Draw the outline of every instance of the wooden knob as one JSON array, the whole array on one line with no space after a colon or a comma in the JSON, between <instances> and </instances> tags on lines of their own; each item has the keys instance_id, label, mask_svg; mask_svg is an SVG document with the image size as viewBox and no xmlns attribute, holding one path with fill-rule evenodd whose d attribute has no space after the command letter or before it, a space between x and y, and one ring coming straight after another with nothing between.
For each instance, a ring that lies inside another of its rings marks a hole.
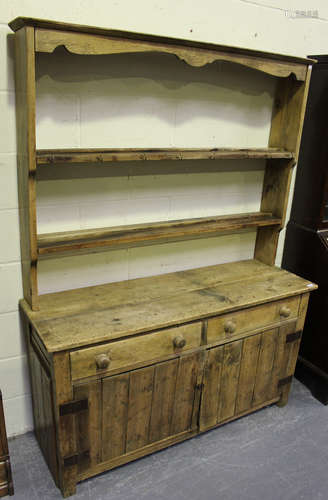
<instances>
[{"instance_id":1,"label":"wooden knob","mask_svg":"<svg viewBox=\"0 0 328 500\"><path fill-rule=\"evenodd\" d=\"M96 364L98 369L107 369L110 363L110 358L108 354L100 354L95 357Z\"/></svg>"},{"instance_id":2,"label":"wooden knob","mask_svg":"<svg viewBox=\"0 0 328 500\"><path fill-rule=\"evenodd\" d=\"M231 320L227 320L224 324L224 331L227 333L234 333L236 329L236 324Z\"/></svg>"},{"instance_id":3,"label":"wooden knob","mask_svg":"<svg viewBox=\"0 0 328 500\"><path fill-rule=\"evenodd\" d=\"M175 337L173 341L174 347L181 349L186 346L186 341L184 337L181 335L179 335Z\"/></svg>"},{"instance_id":4,"label":"wooden knob","mask_svg":"<svg viewBox=\"0 0 328 500\"><path fill-rule=\"evenodd\" d=\"M281 316L285 317L289 317L291 313L290 307L289 309L287 306L282 306L279 311Z\"/></svg>"}]
</instances>

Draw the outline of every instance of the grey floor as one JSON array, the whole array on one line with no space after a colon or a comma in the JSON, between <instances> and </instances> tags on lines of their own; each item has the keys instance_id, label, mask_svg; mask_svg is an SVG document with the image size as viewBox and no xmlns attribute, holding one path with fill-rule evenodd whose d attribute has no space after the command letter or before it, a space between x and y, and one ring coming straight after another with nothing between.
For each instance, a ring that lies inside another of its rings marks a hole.
<instances>
[{"instance_id":1,"label":"grey floor","mask_svg":"<svg viewBox=\"0 0 328 500\"><path fill-rule=\"evenodd\" d=\"M175 446L98 476L78 485L76 499L95 500L105 499L118 500L251 500L328 500L328 408L316 401L305 387L295 380L288 405L284 408L270 407ZM61 495L55 486L33 435L29 433L10 440L9 444L14 477L15 499L60 499Z\"/></svg>"}]
</instances>

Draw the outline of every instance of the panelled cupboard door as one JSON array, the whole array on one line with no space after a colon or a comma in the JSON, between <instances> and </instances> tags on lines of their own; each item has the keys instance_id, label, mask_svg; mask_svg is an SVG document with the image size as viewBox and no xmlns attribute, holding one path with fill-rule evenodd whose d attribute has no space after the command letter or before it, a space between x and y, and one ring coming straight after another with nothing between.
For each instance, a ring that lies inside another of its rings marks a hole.
<instances>
[{"instance_id":1,"label":"panelled cupboard door","mask_svg":"<svg viewBox=\"0 0 328 500\"><path fill-rule=\"evenodd\" d=\"M290 344L286 344L286 335L295 331L295 322L286 326L277 328L217 347L208 350L204 371L203 387L200 410L200 430L204 430L237 416L279 397L281 391L278 384L280 379L286 376L288 360L294 353L296 346L291 349Z\"/></svg>"},{"instance_id":2,"label":"panelled cupboard door","mask_svg":"<svg viewBox=\"0 0 328 500\"><path fill-rule=\"evenodd\" d=\"M89 461L80 461L80 468L81 472L87 466L93 466L101 462L106 462L172 436L197 429L197 422L199 411L200 388L203 371L204 352L197 352L189 355L183 355L174 359L109 377L75 386L74 394L76 398L88 397L89 403L89 410L78 417L77 428L78 449L80 453L89 450Z\"/></svg>"}]
</instances>

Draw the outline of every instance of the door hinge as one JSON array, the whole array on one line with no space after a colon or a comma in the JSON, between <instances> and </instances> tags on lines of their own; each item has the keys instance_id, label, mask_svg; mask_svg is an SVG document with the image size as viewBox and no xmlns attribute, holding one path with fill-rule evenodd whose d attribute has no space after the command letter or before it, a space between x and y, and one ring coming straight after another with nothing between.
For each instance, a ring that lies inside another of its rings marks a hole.
<instances>
[{"instance_id":1,"label":"door hinge","mask_svg":"<svg viewBox=\"0 0 328 500\"><path fill-rule=\"evenodd\" d=\"M301 338L302 332L303 331L299 331L286 335L286 343L290 343L295 341Z\"/></svg>"},{"instance_id":2,"label":"door hinge","mask_svg":"<svg viewBox=\"0 0 328 500\"><path fill-rule=\"evenodd\" d=\"M279 380L278 383L278 388L279 388L288 384L291 382L292 382L293 376L294 375L291 375L287 377Z\"/></svg>"},{"instance_id":3,"label":"door hinge","mask_svg":"<svg viewBox=\"0 0 328 500\"><path fill-rule=\"evenodd\" d=\"M81 463L88 459L90 455L88 450L83 451L83 452L64 457L63 459L63 463L64 467L67 467L80 464Z\"/></svg>"},{"instance_id":4,"label":"door hinge","mask_svg":"<svg viewBox=\"0 0 328 500\"><path fill-rule=\"evenodd\" d=\"M60 416L77 413L83 411L88 410L88 399L81 399L79 400L75 400L59 405L59 412Z\"/></svg>"}]
</instances>

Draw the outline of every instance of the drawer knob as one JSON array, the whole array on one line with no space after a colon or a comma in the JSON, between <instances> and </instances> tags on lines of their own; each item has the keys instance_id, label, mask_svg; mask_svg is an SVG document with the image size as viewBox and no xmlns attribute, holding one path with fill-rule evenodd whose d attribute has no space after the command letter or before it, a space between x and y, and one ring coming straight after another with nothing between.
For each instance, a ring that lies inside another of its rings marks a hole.
<instances>
[{"instance_id":1,"label":"drawer knob","mask_svg":"<svg viewBox=\"0 0 328 500\"><path fill-rule=\"evenodd\" d=\"M98 369L105 369L109 367L110 363L110 358L108 354L100 354L95 357L96 364Z\"/></svg>"},{"instance_id":2,"label":"drawer knob","mask_svg":"<svg viewBox=\"0 0 328 500\"><path fill-rule=\"evenodd\" d=\"M175 337L173 341L174 347L177 348L181 349L185 347L186 343L186 342L185 338L181 335L179 335Z\"/></svg>"},{"instance_id":3,"label":"drawer knob","mask_svg":"<svg viewBox=\"0 0 328 500\"><path fill-rule=\"evenodd\" d=\"M281 316L286 318L290 316L291 312L290 308L289 308L286 306L282 306L279 311Z\"/></svg>"},{"instance_id":4,"label":"drawer knob","mask_svg":"<svg viewBox=\"0 0 328 500\"><path fill-rule=\"evenodd\" d=\"M224 331L227 333L234 333L236 330L236 324L231 320L227 320L224 324Z\"/></svg>"}]
</instances>

